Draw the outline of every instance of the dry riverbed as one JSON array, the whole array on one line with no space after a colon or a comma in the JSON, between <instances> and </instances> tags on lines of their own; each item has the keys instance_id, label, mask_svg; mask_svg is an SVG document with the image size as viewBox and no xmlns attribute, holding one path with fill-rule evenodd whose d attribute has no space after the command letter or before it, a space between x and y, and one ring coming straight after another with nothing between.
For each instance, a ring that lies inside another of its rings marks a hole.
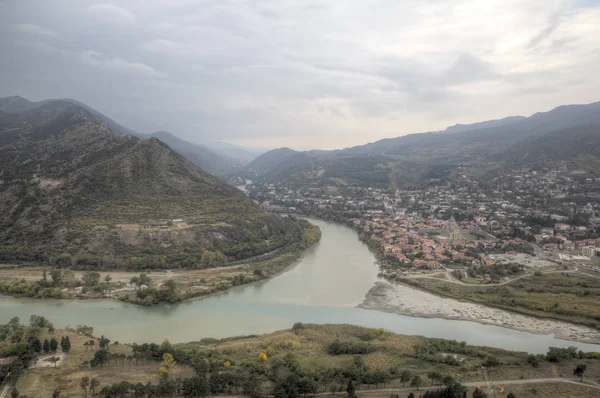
<instances>
[{"instance_id":1,"label":"dry riverbed","mask_svg":"<svg viewBox=\"0 0 600 398\"><path fill-rule=\"evenodd\" d=\"M455 300L438 296L400 284L390 284L386 282L379 282L367 293L364 302L358 307L387 312L420 317L431 317L447 319L454 319L472 321L541 334L554 334L557 338L590 343L600 343L600 332L587 327L551 320L530 317L474 303Z\"/></svg>"}]
</instances>

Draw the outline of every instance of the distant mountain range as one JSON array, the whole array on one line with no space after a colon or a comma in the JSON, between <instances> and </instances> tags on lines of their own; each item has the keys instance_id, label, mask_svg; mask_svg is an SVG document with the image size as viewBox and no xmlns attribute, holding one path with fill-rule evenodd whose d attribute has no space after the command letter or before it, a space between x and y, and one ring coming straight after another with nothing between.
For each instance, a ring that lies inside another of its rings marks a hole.
<instances>
[{"instance_id":1,"label":"distant mountain range","mask_svg":"<svg viewBox=\"0 0 600 398\"><path fill-rule=\"evenodd\" d=\"M585 167L586 163L576 160L580 155L599 156L591 152L600 135L600 101L586 105L573 105L561 106L547 112L536 113L530 117L517 116L477 123L449 127L445 130L384 139L364 145L333 151L294 151L288 148L281 148L267 152L248 165L247 174L269 182L286 182L294 186L304 186L312 184L354 184L384 188L398 186L411 186L449 177L457 169L480 168L493 163L495 172L522 165L547 164L557 161L570 161L573 167ZM597 167L597 163L590 161L587 166Z\"/></svg>"},{"instance_id":2,"label":"distant mountain range","mask_svg":"<svg viewBox=\"0 0 600 398\"><path fill-rule=\"evenodd\" d=\"M164 142L172 148L205 170L217 175L234 167L239 167L248 163L262 153L262 151L251 150L230 144L207 140L205 145L196 144L183 140L168 132L163 131L147 134L137 132L118 123L87 105L71 99L58 99L33 102L19 96L0 98L0 112L12 114L27 112L31 116L38 114L42 117L57 113L73 105L78 106L86 110L96 119L105 123L112 130L120 133L133 135L143 138L155 137Z\"/></svg>"},{"instance_id":3,"label":"distant mountain range","mask_svg":"<svg viewBox=\"0 0 600 398\"><path fill-rule=\"evenodd\" d=\"M157 138L141 139L129 133L127 129L95 111L72 100L51 100L33 103L18 97L0 100L0 246L0 261L27 261L45 263L134 268L168 266L194 266L206 251L220 252L232 260L266 252L285 243L290 229L289 221L270 215L237 189L207 173Z\"/></svg>"}]
</instances>

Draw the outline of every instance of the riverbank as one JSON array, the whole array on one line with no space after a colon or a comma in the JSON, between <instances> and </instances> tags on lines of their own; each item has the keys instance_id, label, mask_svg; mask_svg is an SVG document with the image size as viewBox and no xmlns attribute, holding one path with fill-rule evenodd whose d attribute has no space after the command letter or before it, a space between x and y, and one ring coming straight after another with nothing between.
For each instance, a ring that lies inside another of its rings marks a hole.
<instances>
[{"instance_id":1,"label":"riverbank","mask_svg":"<svg viewBox=\"0 0 600 398\"><path fill-rule=\"evenodd\" d=\"M138 305L147 306L167 303L171 304L193 299L202 298L228 291L232 288L270 279L289 269L299 261L306 250L321 240L321 233L319 227L304 220L299 220L301 231L299 239L276 251L225 266L197 269L171 269L146 272L142 271L132 272L120 270L87 271L76 271L65 268L30 267L4 266L0 267L0 293L11 296L39 299L67 299L86 300L111 298Z\"/></svg>"},{"instance_id":2,"label":"riverbank","mask_svg":"<svg viewBox=\"0 0 600 398\"><path fill-rule=\"evenodd\" d=\"M570 349L549 350L548 354L530 355L523 351L514 351L462 343L455 341L392 333L384 330L348 325L320 325L296 323L292 327L266 334L218 339L211 338L175 344L168 341L156 345L116 343L117 335L104 335L110 344L102 350L99 338L81 334L69 328L49 332L46 327L39 329L37 336L40 340L68 336L71 345L68 353L52 353L63 358L56 366L40 366L42 356L22 373L8 380L24 396L49 396L58 389L64 396L77 396L82 394L80 380L84 377L97 380L96 391L101 393L120 384L122 394L126 395L150 386L161 386L162 396L177 395L176 390L190 384L185 380L198 377L205 382L199 384L216 395L236 397L250 395L243 389L250 384L254 392L266 397L292 384L300 394L325 396L334 393L346 395L347 379L352 379L359 396L387 396L391 393L420 394L428 389L437 390L450 382L446 376L466 387L469 395L480 385L492 398L502 391L519 391L521 396L584 397L594 396L600 386L597 382L600 361L595 353L579 353ZM11 333L10 342L31 334L29 326L17 325ZM174 359L166 376L159 369L166 353ZM573 370L579 364L587 365L583 382L573 376ZM298 377L280 378L282 372ZM31 360L29 356L17 359L26 363ZM264 377L255 378L258 369ZM560 359L549 354L561 354Z\"/></svg>"},{"instance_id":3,"label":"riverbank","mask_svg":"<svg viewBox=\"0 0 600 398\"><path fill-rule=\"evenodd\" d=\"M364 302L358 306L361 308L417 317L437 318L470 321L545 335L554 335L556 338L596 344L600 343L600 332L589 327L546 319L530 317L482 305L439 296L401 284L392 284L384 282L379 282L366 294Z\"/></svg>"}]
</instances>

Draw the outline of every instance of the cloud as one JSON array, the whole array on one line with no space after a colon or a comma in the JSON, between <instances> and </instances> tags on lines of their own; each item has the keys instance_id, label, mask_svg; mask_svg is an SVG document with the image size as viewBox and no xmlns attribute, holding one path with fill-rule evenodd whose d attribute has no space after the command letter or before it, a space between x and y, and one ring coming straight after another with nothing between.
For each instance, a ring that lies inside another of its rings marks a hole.
<instances>
[{"instance_id":1,"label":"cloud","mask_svg":"<svg viewBox=\"0 0 600 398\"><path fill-rule=\"evenodd\" d=\"M559 27L561 19L561 15L558 11L551 14L548 18L547 26L545 27L537 34L530 40L527 46L529 48L534 48L539 45L542 41L548 37Z\"/></svg>"},{"instance_id":2,"label":"cloud","mask_svg":"<svg viewBox=\"0 0 600 398\"><path fill-rule=\"evenodd\" d=\"M518 114L529 114L563 104L599 101L600 76L595 72L600 61L600 3L590 0L449 0L445 1L393 0L309 0L97 0L43 0L4 1L0 19L0 52L12 55L0 59L0 95L17 93L34 99L72 97L104 112L125 125L143 131L165 129L196 142L215 136L225 140L265 146L336 148L414 132L436 130L458 123L467 123Z\"/></svg>"},{"instance_id":3,"label":"cloud","mask_svg":"<svg viewBox=\"0 0 600 398\"><path fill-rule=\"evenodd\" d=\"M170 55L190 55L194 50L193 46L169 40L163 39L156 39L143 43L140 48L145 51L159 54Z\"/></svg>"},{"instance_id":4,"label":"cloud","mask_svg":"<svg viewBox=\"0 0 600 398\"><path fill-rule=\"evenodd\" d=\"M124 8L111 4L95 4L88 7L88 12L97 18L105 22L111 23L126 24L135 24L137 20L134 14Z\"/></svg>"},{"instance_id":5,"label":"cloud","mask_svg":"<svg viewBox=\"0 0 600 398\"><path fill-rule=\"evenodd\" d=\"M19 32L24 33L41 36L52 37L57 37L58 33L52 30L47 29L38 25L25 23L23 24L19 24L15 25L15 30Z\"/></svg>"},{"instance_id":6,"label":"cloud","mask_svg":"<svg viewBox=\"0 0 600 398\"><path fill-rule=\"evenodd\" d=\"M157 71L153 68L147 65L140 63L129 62L119 58L108 58L99 53L90 50L80 53L80 59L85 63L106 71L132 75L135 76L155 78L164 78L167 76Z\"/></svg>"}]
</instances>

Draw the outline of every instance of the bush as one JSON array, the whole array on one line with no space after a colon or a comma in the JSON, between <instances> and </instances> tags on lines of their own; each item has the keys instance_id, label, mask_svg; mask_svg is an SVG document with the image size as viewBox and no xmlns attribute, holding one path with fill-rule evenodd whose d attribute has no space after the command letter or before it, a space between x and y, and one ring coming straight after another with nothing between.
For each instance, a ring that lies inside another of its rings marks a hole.
<instances>
[{"instance_id":1,"label":"bush","mask_svg":"<svg viewBox=\"0 0 600 398\"><path fill-rule=\"evenodd\" d=\"M336 340L330 344L327 348L327 353L331 355L354 355L367 354L375 351L375 347L367 343L360 342L344 341L340 341Z\"/></svg>"}]
</instances>

